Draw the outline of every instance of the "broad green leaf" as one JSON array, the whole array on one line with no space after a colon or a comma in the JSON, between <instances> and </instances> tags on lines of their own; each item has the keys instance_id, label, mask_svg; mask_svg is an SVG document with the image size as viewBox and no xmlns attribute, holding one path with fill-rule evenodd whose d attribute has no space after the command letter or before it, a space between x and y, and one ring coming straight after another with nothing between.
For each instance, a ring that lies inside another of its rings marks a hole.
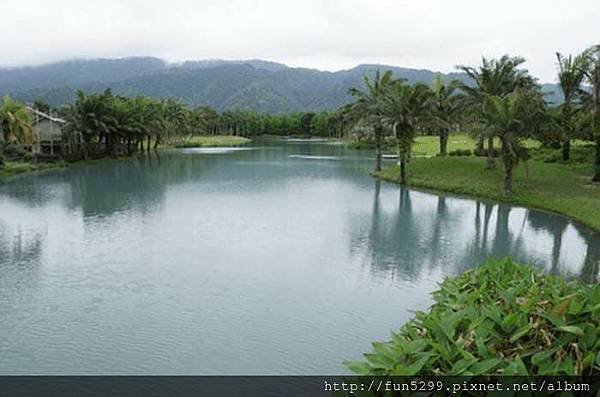
<instances>
[{"instance_id":1,"label":"broad green leaf","mask_svg":"<svg viewBox=\"0 0 600 397\"><path fill-rule=\"evenodd\" d=\"M556 328L558 330L572 334L579 336L583 336L584 334L583 330L580 327L576 326L561 326Z\"/></svg>"},{"instance_id":2,"label":"broad green leaf","mask_svg":"<svg viewBox=\"0 0 600 397\"><path fill-rule=\"evenodd\" d=\"M359 375L366 375L371 374L372 367L368 364L363 362L347 362L346 365L351 371Z\"/></svg>"},{"instance_id":3,"label":"broad green leaf","mask_svg":"<svg viewBox=\"0 0 600 397\"><path fill-rule=\"evenodd\" d=\"M525 326L513 334L510 339L510 342L513 343L519 339L524 336L528 333L530 329L529 325L527 325Z\"/></svg>"},{"instance_id":4,"label":"broad green leaf","mask_svg":"<svg viewBox=\"0 0 600 397\"><path fill-rule=\"evenodd\" d=\"M475 363L469 367L469 371L475 375L485 375L490 374L490 371L497 367L502 361L502 360L495 358L489 359Z\"/></svg>"}]
</instances>

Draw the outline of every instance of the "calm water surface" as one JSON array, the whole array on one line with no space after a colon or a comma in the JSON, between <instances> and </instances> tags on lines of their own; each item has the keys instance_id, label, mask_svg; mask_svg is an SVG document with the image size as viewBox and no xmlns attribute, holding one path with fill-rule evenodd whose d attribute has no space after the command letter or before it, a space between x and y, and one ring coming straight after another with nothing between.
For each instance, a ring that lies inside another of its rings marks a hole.
<instances>
[{"instance_id":1,"label":"calm water surface","mask_svg":"<svg viewBox=\"0 0 600 397\"><path fill-rule=\"evenodd\" d=\"M484 261L487 256L513 256L522 262L532 262L551 273L593 281L599 274L600 238L564 218L515 207L402 189L392 184L379 184L367 175L373 161L368 154L346 150L338 144L293 142L264 145L240 150L182 150L126 161L73 166L63 171L0 182L0 374L331 374L345 372L343 360L359 358L373 340L385 339L411 316L410 310L425 309L432 302L429 294L446 275L455 275Z\"/></svg>"}]
</instances>

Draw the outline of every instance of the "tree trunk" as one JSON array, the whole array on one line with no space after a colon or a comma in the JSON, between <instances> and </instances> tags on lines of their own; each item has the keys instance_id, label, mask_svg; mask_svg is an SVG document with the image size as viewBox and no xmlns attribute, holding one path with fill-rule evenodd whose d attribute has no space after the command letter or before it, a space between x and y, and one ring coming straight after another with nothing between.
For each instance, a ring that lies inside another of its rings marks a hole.
<instances>
[{"instance_id":1,"label":"tree trunk","mask_svg":"<svg viewBox=\"0 0 600 397\"><path fill-rule=\"evenodd\" d=\"M159 144L160 144L161 139L161 135L159 134L157 134L154 146L154 149L157 149Z\"/></svg>"},{"instance_id":2,"label":"tree trunk","mask_svg":"<svg viewBox=\"0 0 600 397\"><path fill-rule=\"evenodd\" d=\"M381 125L377 125L375 128L375 149L376 153L375 170L376 172L381 171L382 167L382 139L383 129Z\"/></svg>"},{"instance_id":3,"label":"tree trunk","mask_svg":"<svg viewBox=\"0 0 600 397\"><path fill-rule=\"evenodd\" d=\"M112 138L110 135L106 135L104 138L104 149L105 155L106 155L110 156L112 152Z\"/></svg>"},{"instance_id":4,"label":"tree trunk","mask_svg":"<svg viewBox=\"0 0 600 397\"><path fill-rule=\"evenodd\" d=\"M600 182L600 139L596 139L595 150L595 154L594 171L594 175L592 179L593 182Z\"/></svg>"},{"instance_id":5,"label":"tree trunk","mask_svg":"<svg viewBox=\"0 0 600 397\"><path fill-rule=\"evenodd\" d=\"M475 154L478 155L479 155L484 153L484 138L483 133L479 133L478 138L477 136L477 141L475 150Z\"/></svg>"},{"instance_id":6,"label":"tree trunk","mask_svg":"<svg viewBox=\"0 0 600 397\"><path fill-rule=\"evenodd\" d=\"M568 161L570 158L570 151L571 143L570 139L567 139L563 141L562 156L563 161Z\"/></svg>"},{"instance_id":7,"label":"tree trunk","mask_svg":"<svg viewBox=\"0 0 600 397\"><path fill-rule=\"evenodd\" d=\"M585 257L583 266L581 272L581 278L585 283L590 284L594 284L599 282L598 276L600 268L600 248L591 241L587 241L587 251Z\"/></svg>"},{"instance_id":8,"label":"tree trunk","mask_svg":"<svg viewBox=\"0 0 600 397\"><path fill-rule=\"evenodd\" d=\"M508 195L512 194L512 183L513 163L512 156L510 152L509 144L506 140L507 138L502 139L502 148L504 168L503 191L504 195Z\"/></svg>"},{"instance_id":9,"label":"tree trunk","mask_svg":"<svg viewBox=\"0 0 600 397\"><path fill-rule=\"evenodd\" d=\"M494 137L489 135L488 139L487 156L487 160L486 169L491 170L495 169L496 167L496 162L494 156Z\"/></svg>"},{"instance_id":10,"label":"tree trunk","mask_svg":"<svg viewBox=\"0 0 600 397\"><path fill-rule=\"evenodd\" d=\"M400 177L399 181L402 185L406 183L406 155L405 151L401 148L399 146L398 150L400 162Z\"/></svg>"},{"instance_id":11,"label":"tree trunk","mask_svg":"<svg viewBox=\"0 0 600 397\"><path fill-rule=\"evenodd\" d=\"M447 130L443 128L440 132L439 140L440 148L440 156L442 157L446 156L447 152L448 135L449 135Z\"/></svg>"},{"instance_id":12,"label":"tree trunk","mask_svg":"<svg viewBox=\"0 0 600 397\"><path fill-rule=\"evenodd\" d=\"M111 157L116 158L117 156L118 145L122 142L119 141L121 140L111 139Z\"/></svg>"},{"instance_id":13,"label":"tree trunk","mask_svg":"<svg viewBox=\"0 0 600 397\"><path fill-rule=\"evenodd\" d=\"M146 149L149 153L150 150L151 144L151 137L149 134L147 137L147 142Z\"/></svg>"}]
</instances>

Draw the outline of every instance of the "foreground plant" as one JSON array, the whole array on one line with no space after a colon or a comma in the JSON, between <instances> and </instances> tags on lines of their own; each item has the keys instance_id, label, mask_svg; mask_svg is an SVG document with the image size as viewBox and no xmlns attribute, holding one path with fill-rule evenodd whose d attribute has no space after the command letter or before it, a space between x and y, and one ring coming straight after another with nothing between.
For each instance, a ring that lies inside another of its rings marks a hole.
<instances>
[{"instance_id":1,"label":"foreground plant","mask_svg":"<svg viewBox=\"0 0 600 397\"><path fill-rule=\"evenodd\" d=\"M567 282L559 277L539 274L533 267L516 264L508 259L498 261L491 261L484 266L470 270L458 277L446 279L434 294L435 303L429 313L419 312L397 333L392 333L392 340L384 343L373 343L373 351L364 355L367 361L346 363L351 370L360 375L410 376L418 374L423 375L580 375L585 376L600 375L600 285L586 286L578 282Z\"/></svg>"}]
</instances>

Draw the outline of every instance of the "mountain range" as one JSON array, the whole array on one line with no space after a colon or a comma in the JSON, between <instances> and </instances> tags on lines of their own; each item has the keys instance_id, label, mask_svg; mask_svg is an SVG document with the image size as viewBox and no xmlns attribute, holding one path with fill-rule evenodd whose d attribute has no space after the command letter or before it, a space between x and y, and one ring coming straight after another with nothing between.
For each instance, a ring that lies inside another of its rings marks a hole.
<instances>
[{"instance_id":1,"label":"mountain range","mask_svg":"<svg viewBox=\"0 0 600 397\"><path fill-rule=\"evenodd\" d=\"M333 72L304 68L292 68L280 63L260 60L211 60L191 61L175 64L153 57L131 57L118 59L97 59L65 61L46 65L10 68L0 68L0 95L8 94L25 102L41 100L55 107L73 102L77 89L89 93L100 92L109 87L115 94L126 96L144 95L155 98L177 97L192 107L208 105L219 111L231 109L245 109L269 113L333 110L351 101L348 88L362 86L364 74L371 76L378 70L391 70L396 78L405 78L409 83L420 82L430 84L438 73L430 70L405 68L387 65L363 64L350 69ZM558 103L562 100L554 84L544 84L543 88L550 102ZM465 74L457 72L442 74L445 80L457 79L466 82L470 81Z\"/></svg>"}]
</instances>

